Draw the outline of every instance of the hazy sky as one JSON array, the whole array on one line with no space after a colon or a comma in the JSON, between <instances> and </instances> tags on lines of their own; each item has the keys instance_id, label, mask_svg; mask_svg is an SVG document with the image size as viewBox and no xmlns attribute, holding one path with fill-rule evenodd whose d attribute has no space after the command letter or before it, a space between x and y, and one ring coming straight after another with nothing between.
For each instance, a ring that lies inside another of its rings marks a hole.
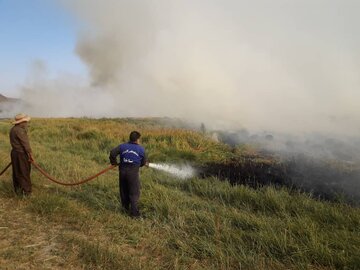
<instances>
[{"instance_id":1,"label":"hazy sky","mask_svg":"<svg viewBox=\"0 0 360 270\"><path fill-rule=\"evenodd\" d=\"M56 1L38 0L0 0L0 93L18 97L20 88L31 71L33 64L39 60L43 61L54 76L58 73L75 73L86 77L86 69L74 52L77 32L76 22L72 16L56 5Z\"/></svg>"},{"instance_id":2,"label":"hazy sky","mask_svg":"<svg viewBox=\"0 0 360 270\"><path fill-rule=\"evenodd\" d=\"M360 75L360 15L360 1L344 0L222 0L152 0L96 0L16 1L0 1L0 92L18 94L31 105L26 109L35 116L170 116L202 121L210 125L296 132L325 132L356 135L360 133Z\"/></svg>"}]
</instances>

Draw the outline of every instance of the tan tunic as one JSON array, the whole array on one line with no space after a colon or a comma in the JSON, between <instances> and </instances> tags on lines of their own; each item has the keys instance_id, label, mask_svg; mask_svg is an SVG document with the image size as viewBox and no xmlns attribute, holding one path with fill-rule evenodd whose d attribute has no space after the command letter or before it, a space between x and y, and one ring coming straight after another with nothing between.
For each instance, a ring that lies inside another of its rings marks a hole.
<instances>
[{"instance_id":1,"label":"tan tunic","mask_svg":"<svg viewBox=\"0 0 360 270\"><path fill-rule=\"evenodd\" d=\"M31 194L32 190L31 179L30 180L31 165L29 161L29 154L32 153L27 133L27 123L20 123L12 128L10 132L10 142L12 146L11 156L12 164L13 178L13 182L14 188L16 192L22 194L27 195Z\"/></svg>"},{"instance_id":2,"label":"tan tunic","mask_svg":"<svg viewBox=\"0 0 360 270\"><path fill-rule=\"evenodd\" d=\"M13 150L14 150L18 152L28 153L32 153L31 147L30 146L29 139L27 133L27 124L25 123L21 123L17 125L16 125L11 129L10 134L10 142Z\"/></svg>"}]
</instances>

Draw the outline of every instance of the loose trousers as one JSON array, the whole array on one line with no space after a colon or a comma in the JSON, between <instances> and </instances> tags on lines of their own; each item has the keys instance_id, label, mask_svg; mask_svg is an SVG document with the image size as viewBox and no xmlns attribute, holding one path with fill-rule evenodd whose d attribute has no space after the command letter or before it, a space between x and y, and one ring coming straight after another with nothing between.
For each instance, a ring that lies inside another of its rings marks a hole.
<instances>
[{"instance_id":1,"label":"loose trousers","mask_svg":"<svg viewBox=\"0 0 360 270\"><path fill-rule=\"evenodd\" d=\"M32 190L31 179L30 180L31 165L29 161L28 155L25 153L12 150L11 153L12 170L13 176L13 185L16 193L19 193L27 195L31 194Z\"/></svg>"},{"instance_id":2,"label":"loose trousers","mask_svg":"<svg viewBox=\"0 0 360 270\"><path fill-rule=\"evenodd\" d=\"M139 170L139 166L121 166L119 176L119 184L121 204L126 210L130 210L130 215L137 218L140 214L138 208L138 203L140 195L140 187Z\"/></svg>"}]
</instances>

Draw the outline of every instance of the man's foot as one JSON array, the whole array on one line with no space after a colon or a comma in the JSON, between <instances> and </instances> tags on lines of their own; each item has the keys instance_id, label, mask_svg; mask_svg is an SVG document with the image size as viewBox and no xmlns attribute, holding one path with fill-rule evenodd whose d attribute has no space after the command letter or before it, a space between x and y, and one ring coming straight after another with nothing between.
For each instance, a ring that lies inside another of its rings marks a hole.
<instances>
[{"instance_id":1,"label":"man's foot","mask_svg":"<svg viewBox=\"0 0 360 270\"><path fill-rule=\"evenodd\" d=\"M121 212L125 213L129 213L129 207L123 206L121 208Z\"/></svg>"},{"instance_id":2,"label":"man's foot","mask_svg":"<svg viewBox=\"0 0 360 270\"><path fill-rule=\"evenodd\" d=\"M134 208L131 212L130 210L130 215L131 217L136 219L141 217L141 215L139 211L137 210L134 211Z\"/></svg>"}]
</instances>

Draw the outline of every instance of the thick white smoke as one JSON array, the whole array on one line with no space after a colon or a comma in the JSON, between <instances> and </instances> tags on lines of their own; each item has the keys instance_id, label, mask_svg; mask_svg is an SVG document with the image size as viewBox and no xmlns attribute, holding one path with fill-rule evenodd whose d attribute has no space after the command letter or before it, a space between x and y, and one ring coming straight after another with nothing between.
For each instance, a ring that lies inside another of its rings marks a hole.
<instances>
[{"instance_id":1,"label":"thick white smoke","mask_svg":"<svg viewBox=\"0 0 360 270\"><path fill-rule=\"evenodd\" d=\"M360 132L360 107L357 103L360 98L360 29L360 18L357 13L360 2L352 0L287 0L260 1L226 0L222 1L212 0L157 0L153 1L139 0L59 0L60 5L76 16L81 23L76 52L88 67L91 81L80 86L74 80L41 80L24 91L23 99L32 104L36 114L49 113L45 116L161 116L178 117L204 122L210 127L246 127L250 129L294 132L322 132L354 135ZM49 102L45 103L39 96L44 96Z\"/></svg>"}]
</instances>

